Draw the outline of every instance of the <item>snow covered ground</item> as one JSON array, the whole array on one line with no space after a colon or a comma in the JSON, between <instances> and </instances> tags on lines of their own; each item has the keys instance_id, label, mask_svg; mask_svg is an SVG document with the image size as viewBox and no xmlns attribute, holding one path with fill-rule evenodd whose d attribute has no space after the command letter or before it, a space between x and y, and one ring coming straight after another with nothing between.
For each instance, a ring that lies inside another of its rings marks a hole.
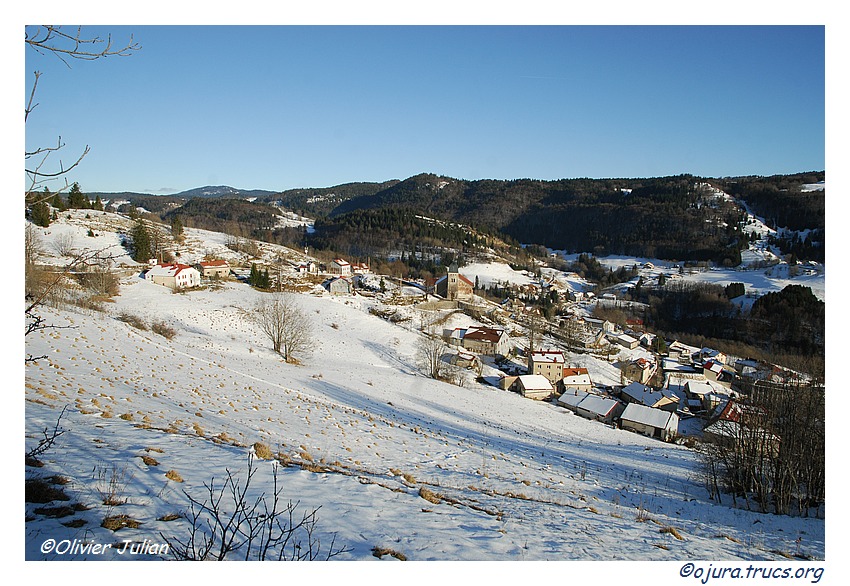
<instances>
[{"instance_id":1,"label":"snow covered ground","mask_svg":"<svg viewBox=\"0 0 850 586\"><path fill-rule=\"evenodd\" d=\"M56 327L26 337L26 353L47 357L25 367L25 447L29 450L67 407L59 423L66 431L42 458L44 468L26 468L26 477L63 477L65 491L82 509L62 518L35 512L46 505L27 503L22 558L29 560L109 560L169 558L150 546L187 533L188 521L171 518L188 510L188 494L202 499L206 483L244 472L253 443L263 442L294 464L279 468L284 500L296 500L301 511L319 507L317 537L347 549L335 560L377 560L372 548L387 548L415 561L657 561L645 579L675 579L684 563L718 559L743 568L750 560L795 568L821 566L826 554L825 521L760 514L707 499L694 451L583 419L556 405L530 400L469 378L463 388L423 377L416 356L423 337L417 327L439 315L407 306L394 308L407 319L394 324L368 312L370 307L388 308L377 299L312 293L296 294L296 301L310 318L314 342L299 364L284 363L243 312L264 295L241 283L177 294L128 273L107 312L43 309L42 316ZM586 566L531 565L464 568L466 579L483 576L501 583L545 576L560 567L572 575L622 577L623 566L597 563ZM56 237L70 232L78 246L112 246L123 255L107 213L92 237L61 222L41 231L48 251L58 259ZM189 229L181 260L190 263L209 252L237 260L221 234ZM531 283L531 278L504 265L483 263L462 268L464 275L486 282ZM619 372L612 364L575 354L570 363L589 368L595 383L619 384ZM116 319L124 311L148 323L161 320L178 331L172 340ZM113 544L99 553L42 551L49 539L59 543ZM274 463L257 459L254 485L269 493ZM104 518L122 513L142 524L114 531L100 526ZM474 322L459 314L442 311L443 327L466 327ZM429 572L388 576L420 584L445 565L428 565ZM149 545L147 554L120 553L123 541ZM104 505L103 494L116 490L125 504ZM484 380L495 381L497 372L485 366ZM116 263L137 268L128 257L119 255ZM422 489L438 495L437 503L424 499ZM360 575L363 565L356 566L341 577ZM369 579L387 575L370 568ZM583 283L561 275L578 289ZM175 470L182 483L165 476Z\"/></svg>"},{"instance_id":2,"label":"snow covered ground","mask_svg":"<svg viewBox=\"0 0 850 586\"><path fill-rule=\"evenodd\" d=\"M309 293L295 296L312 323L314 343L299 365L284 363L241 310L265 295L234 281L217 288L177 294L132 275L124 278L120 294L104 313L45 309L41 314L56 327L27 336L26 352L47 357L25 367L25 444L30 448L67 406L60 425L67 431L43 458L45 468L27 470L27 476L60 476L69 480L64 490L87 509L59 519L34 512L43 505L27 504L25 528L26 559L124 559L115 547L100 555L41 553L45 539L114 543L125 539L162 544L163 536L186 534L186 520L158 520L187 510L186 492L199 498L211 479L244 469L251 444L262 442L304 467L282 467L284 498L298 500L302 508L319 508L319 533L324 544L333 536L348 549L339 560L374 560L373 547L391 548L412 560L778 560L798 554L821 560L825 554L824 521L759 514L710 501L698 477L695 452L580 418L553 404L533 401L471 379L462 388L423 377L415 357L422 338L415 317L396 325L367 312L378 300ZM163 321L178 332L172 340L115 319L125 311L147 322ZM111 507L102 503L103 484L117 475L126 504ZM113 532L100 526L105 516L126 513L142 525ZM258 460L255 482L267 485L274 465ZM592 373L603 384L616 384L616 369ZM422 487L442 496L437 504L419 497ZM62 224L53 224L45 238L62 233ZM445 323L467 325L467 319L454 315ZM222 246L212 237L199 248ZM683 540L661 530L674 526ZM311 463L325 467L325 472L308 471ZM166 478L173 469L184 482Z\"/></svg>"}]
</instances>

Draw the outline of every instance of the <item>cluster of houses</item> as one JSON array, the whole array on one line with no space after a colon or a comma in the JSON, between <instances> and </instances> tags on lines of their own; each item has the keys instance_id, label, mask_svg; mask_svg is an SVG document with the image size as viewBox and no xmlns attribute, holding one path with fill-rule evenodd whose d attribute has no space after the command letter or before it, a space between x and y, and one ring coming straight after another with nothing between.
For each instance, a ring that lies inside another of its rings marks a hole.
<instances>
[{"instance_id":1,"label":"cluster of houses","mask_svg":"<svg viewBox=\"0 0 850 586\"><path fill-rule=\"evenodd\" d=\"M622 388L600 387L594 384L587 369L568 364L565 354L559 350L539 350L528 353L526 374L504 374L500 380L499 386L531 399L550 400L580 416L669 442L678 435L680 417L709 416L732 402L731 382L736 374L736 370L725 364L726 356L709 348L695 348L676 342L670 346L672 353L659 364L649 358L639 357L620 365L625 383ZM452 361L459 365L475 364L478 355L505 357L511 352L510 338L503 328L472 326L442 331L444 339L457 350ZM666 388L657 388L648 384L662 368L665 376ZM606 323L593 324L604 332ZM748 363L741 368L753 368Z\"/></svg>"},{"instance_id":2,"label":"cluster of houses","mask_svg":"<svg viewBox=\"0 0 850 586\"><path fill-rule=\"evenodd\" d=\"M155 258L149 261L149 267L144 273L144 279L150 282L177 290L201 286L202 279L217 279L227 277L230 273L231 269L226 260L212 260L202 261L193 266L181 263L159 263Z\"/></svg>"},{"instance_id":3,"label":"cluster of houses","mask_svg":"<svg viewBox=\"0 0 850 586\"><path fill-rule=\"evenodd\" d=\"M177 290L198 287L204 279L220 279L228 277L231 273L232 269L228 261L219 259L206 260L190 265L176 262L163 263L151 258L148 268L143 272L144 278L150 282ZM317 264L313 261L307 261L292 263L291 269L298 274L326 274L330 276L323 286L332 294L353 294L356 276L370 273L369 265L362 263L351 263L338 257L327 266Z\"/></svg>"}]
</instances>

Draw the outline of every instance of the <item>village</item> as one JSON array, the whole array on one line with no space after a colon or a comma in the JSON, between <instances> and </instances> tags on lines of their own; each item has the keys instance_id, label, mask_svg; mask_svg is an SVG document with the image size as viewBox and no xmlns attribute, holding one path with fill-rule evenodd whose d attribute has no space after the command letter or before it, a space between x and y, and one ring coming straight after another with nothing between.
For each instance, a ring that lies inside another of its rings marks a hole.
<instances>
[{"instance_id":1,"label":"village","mask_svg":"<svg viewBox=\"0 0 850 586\"><path fill-rule=\"evenodd\" d=\"M149 484L148 497L134 496L132 502L157 504L154 510L133 509L151 531L171 531L157 519L170 518L186 487L198 490L223 463L237 469L245 450L258 443L271 446L281 462L301 467L297 494L324 509L330 528L343 526L346 543L356 544L352 559L368 558L375 542L398 539L412 512L426 525L433 511L469 515L487 536L505 536L512 557L549 558L563 547L588 547L578 533L542 530L548 515L568 512L565 521L584 523L592 534L602 516L626 524L636 554L655 559L679 547L678 537L658 543L645 521L649 516L729 555L787 549L782 540L803 530L770 533L770 547L725 524L738 541L719 540L701 510L756 515L755 504L734 506L729 493L707 490L699 447L709 441L724 445L740 436L749 405L744 390L789 376L779 367L668 339L663 353L657 337L635 320L618 324L594 309L628 303L615 288L600 290L576 275L541 266L538 272L516 270L499 258L479 257L460 267L450 263L435 279L419 281L374 272L368 259L329 256L187 227L181 242L166 239L160 254L144 263L133 260L124 244L130 219L108 211L68 210L48 228L27 227L42 240L42 270L67 271L60 307L43 307L47 323L74 325L27 336L27 350L36 359L27 370L27 407L35 434L70 403L66 416L76 442L97 448L104 433L121 449L94 452L72 467L63 446L51 468L83 483L87 458L99 458ZM250 313L261 303L279 296L295 302L311 323L307 350L290 360L276 353ZM449 554L433 549L434 537L423 528L403 541L421 559L488 559L501 556L498 540ZM186 484L173 482L134 453L139 443L171 454L167 466L180 472ZM397 499L398 525L364 517L376 496L369 487L390 488L380 500ZM563 304L550 320L526 299L555 287ZM120 286L107 301L85 301L100 273L114 276ZM310 484L316 475L346 483L346 498L326 498ZM503 298L480 294L491 282L510 293ZM436 370L421 361L423 349L437 350ZM420 505L436 491L450 508ZM770 523L789 528L806 523L800 515ZM84 266L75 262L86 251L99 251L97 261ZM358 523L349 527L346 515L356 501ZM489 511L506 513L479 518L485 493ZM815 534L823 511L812 507ZM595 545L583 555L606 555ZM456 520L444 518L445 527L456 527ZM560 546L546 545L553 534Z\"/></svg>"},{"instance_id":2,"label":"village","mask_svg":"<svg viewBox=\"0 0 850 586\"><path fill-rule=\"evenodd\" d=\"M162 263L153 258L141 274L147 281L177 290L233 279L251 283L251 274L264 275L268 291L320 289L330 296L341 298L357 296L380 299L385 306L413 307L423 315L448 313L467 316L469 324L440 331L420 325L425 335L439 335L446 347L439 360L455 369L465 369L478 375L478 380L532 400L550 402L577 416L667 442L684 442L687 438L721 442L740 433L735 428L740 417L740 380L751 386L756 381L782 381L790 374L778 366L744 358L730 357L715 349L694 347L672 339L658 347L655 334L644 330L639 320L630 320L626 328L592 315L596 304L617 304L617 294L608 292L596 299L592 292L579 289L563 291L570 315L549 321L515 296L496 304L474 294L474 282L453 265L446 267L446 274L429 282L416 282L372 274L368 263L335 258L327 264L289 250L289 258L278 250L271 261L246 255L239 261L208 257L194 264ZM588 368L574 364L576 356L590 356L613 365L619 373L619 384L594 381ZM537 288L554 284L555 279L516 288L519 293L533 294ZM372 310L379 315L392 318L396 311ZM419 316L420 323L446 320ZM486 365L496 376L481 376Z\"/></svg>"}]
</instances>

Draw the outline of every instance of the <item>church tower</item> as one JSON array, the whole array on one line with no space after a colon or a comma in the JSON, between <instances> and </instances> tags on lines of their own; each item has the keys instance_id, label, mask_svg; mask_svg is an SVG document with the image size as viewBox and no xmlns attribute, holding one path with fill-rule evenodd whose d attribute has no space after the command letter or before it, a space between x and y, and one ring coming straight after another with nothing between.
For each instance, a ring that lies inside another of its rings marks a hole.
<instances>
[{"instance_id":1,"label":"church tower","mask_svg":"<svg viewBox=\"0 0 850 586\"><path fill-rule=\"evenodd\" d=\"M457 263L453 263L448 267L447 280L447 285L446 298L449 300L458 300L459 280L459 275Z\"/></svg>"}]
</instances>

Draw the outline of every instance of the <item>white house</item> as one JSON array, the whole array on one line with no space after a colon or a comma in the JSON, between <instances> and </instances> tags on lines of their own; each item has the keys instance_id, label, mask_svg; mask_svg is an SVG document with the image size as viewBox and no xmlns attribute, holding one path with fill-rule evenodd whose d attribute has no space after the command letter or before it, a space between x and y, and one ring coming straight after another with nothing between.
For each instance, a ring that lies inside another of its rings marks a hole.
<instances>
[{"instance_id":1,"label":"white house","mask_svg":"<svg viewBox=\"0 0 850 586\"><path fill-rule=\"evenodd\" d=\"M522 375L517 377L512 386L512 390L519 392L522 396L534 399L546 399L552 394L554 390L552 385L545 376L537 374L532 374L528 375Z\"/></svg>"},{"instance_id":2,"label":"white house","mask_svg":"<svg viewBox=\"0 0 850 586\"><path fill-rule=\"evenodd\" d=\"M230 273L230 267L226 260L217 259L217 260L202 261L197 265L200 267L199 271L204 278L220 278L228 276Z\"/></svg>"},{"instance_id":3,"label":"white house","mask_svg":"<svg viewBox=\"0 0 850 586\"><path fill-rule=\"evenodd\" d=\"M335 275L344 276L348 276L352 274L352 269L350 263L342 259L338 258L332 261L329 268L329 273Z\"/></svg>"},{"instance_id":4,"label":"white house","mask_svg":"<svg viewBox=\"0 0 850 586\"><path fill-rule=\"evenodd\" d=\"M145 279L153 283L176 289L181 289L195 287L201 285L201 274L197 269L185 264L174 263L172 264L159 264L152 267L145 272Z\"/></svg>"},{"instance_id":5,"label":"white house","mask_svg":"<svg viewBox=\"0 0 850 586\"><path fill-rule=\"evenodd\" d=\"M444 336L449 344L459 346L471 351L481 354L495 356L507 356L510 350L510 339L505 330L500 328L474 327L466 328L456 328Z\"/></svg>"},{"instance_id":6,"label":"white house","mask_svg":"<svg viewBox=\"0 0 850 586\"><path fill-rule=\"evenodd\" d=\"M587 368L575 367L568 367L563 369L563 377L558 385L565 393L571 390L590 391L593 385Z\"/></svg>"},{"instance_id":7,"label":"white house","mask_svg":"<svg viewBox=\"0 0 850 586\"><path fill-rule=\"evenodd\" d=\"M676 413L656 409L635 403L629 403L620 416L620 426L624 429L642 434L651 437L655 437L668 442L677 435L679 418Z\"/></svg>"}]
</instances>

